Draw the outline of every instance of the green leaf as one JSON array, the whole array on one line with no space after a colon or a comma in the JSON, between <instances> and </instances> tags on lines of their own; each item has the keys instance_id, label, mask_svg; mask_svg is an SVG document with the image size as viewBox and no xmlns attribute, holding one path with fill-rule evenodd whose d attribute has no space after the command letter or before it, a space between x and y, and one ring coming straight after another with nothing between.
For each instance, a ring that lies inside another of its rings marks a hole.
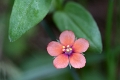
<instances>
[{"instance_id":1,"label":"green leaf","mask_svg":"<svg viewBox=\"0 0 120 80\"><path fill-rule=\"evenodd\" d=\"M68 2L65 7L63 11L57 11L54 15L53 17L54 21L59 29L62 31L67 30L71 30L76 34L77 38L84 38L88 40L90 44L90 46L89 50L93 52L101 53L102 49L101 36L97 25L92 16L91 16L89 12L80 5L76 3L72 2Z\"/></svg>"},{"instance_id":2,"label":"green leaf","mask_svg":"<svg viewBox=\"0 0 120 80\"><path fill-rule=\"evenodd\" d=\"M51 3L52 0L15 0L15 1L11 15L9 29L9 37L10 41L14 41L18 39L18 38L32 27L39 23L46 15L48 13Z\"/></svg>"}]
</instances>

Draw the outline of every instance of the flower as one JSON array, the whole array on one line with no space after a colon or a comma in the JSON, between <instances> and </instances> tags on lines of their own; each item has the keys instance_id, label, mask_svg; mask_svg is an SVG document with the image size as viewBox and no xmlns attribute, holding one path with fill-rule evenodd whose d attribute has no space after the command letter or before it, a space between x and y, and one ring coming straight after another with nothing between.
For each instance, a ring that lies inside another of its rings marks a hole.
<instances>
[{"instance_id":1,"label":"flower","mask_svg":"<svg viewBox=\"0 0 120 80\"><path fill-rule=\"evenodd\" d=\"M76 40L75 37L74 33L71 31L65 30L67 31L63 31L60 35L59 40L60 40L59 42L53 41L50 42L47 47L47 50L50 55L55 57L54 61L53 62L54 66L59 69L60 68L64 68L68 66L68 64L73 67L76 68L81 68L85 66L86 60L82 53L86 51L87 50L89 46L89 42L85 39L84 38L80 38Z\"/></svg>"}]
</instances>

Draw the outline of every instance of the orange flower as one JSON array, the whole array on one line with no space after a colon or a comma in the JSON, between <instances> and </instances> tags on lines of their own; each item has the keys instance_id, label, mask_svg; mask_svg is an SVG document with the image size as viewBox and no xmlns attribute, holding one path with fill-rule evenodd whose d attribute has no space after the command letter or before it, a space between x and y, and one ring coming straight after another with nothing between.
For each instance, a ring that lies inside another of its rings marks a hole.
<instances>
[{"instance_id":1,"label":"orange flower","mask_svg":"<svg viewBox=\"0 0 120 80\"><path fill-rule=\"evenodd\" d=\"M71 66L75 68L81 68L85 66L86 60L82 53L86 51L88 49L89 45L88 41L83 38L80 38L76 40L75 37L74 33L71 31L65 31L61 33L59 38L60 42L53 41L48 44L47 49L47 50L50 55L55 57L54 61L53 62L54 66L57 68L64 68L68 66L69 63L70 65Z\"/></svg>"}]
</instances>

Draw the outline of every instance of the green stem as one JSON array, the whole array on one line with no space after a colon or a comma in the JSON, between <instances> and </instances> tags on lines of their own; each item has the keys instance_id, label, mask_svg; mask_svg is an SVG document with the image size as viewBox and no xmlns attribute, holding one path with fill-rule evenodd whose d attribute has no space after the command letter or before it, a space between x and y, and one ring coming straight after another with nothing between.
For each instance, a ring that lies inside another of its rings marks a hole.
<instances>
[{"instance_id":1,"label":"green stem","mask_svg":"<svg viewBox=\"0 0 120 80\"><path fill-rule=\"evenodd\" d=\"M64 0L55 0L55 6L57 10L62 10L63 8L63 4Z\"/></svg>"},{"instance_id":2,"label":"green stem","mask_svg":"<svg viewBox=\"0 0 120 80\"><path fill-rule=\"evenodd\" d=\"M115 80L115 69L114 71L115 68L114 63L115 65L114 60L114 58L112 54L111 52L110 54L111 44L111 40L112 26L112 22L113 12L114 4L114 0L109 0L108 7L107 17L106 28L105 41L105 46L106 58L107 62L106 60L107 64L107 76L108 80Z\"/></svg>"},{"instance_id":3,"label":"green stem","mask_svg":"<svg viewBox=\"0 0 120 80\"><path fill-rule=\"evenodd\" d=\"M110 48L111 38L112 26L112 22L113 10L114 4L114 0L109 0L108 7L107 17L106 28L106 33L105 37L106 45L106 49L108 52Z\"/></svg>"},{"instance_id":4,"label":"green stem","mask_svg":"<svg viewBox=\"0 0 120 80\"><path fill-rule=\"evenodd\" d=\"M70 71L72 76L74 80L80 80L79 76L75 70L75 69L71 67Z\"/></svg>"}]
</instances>

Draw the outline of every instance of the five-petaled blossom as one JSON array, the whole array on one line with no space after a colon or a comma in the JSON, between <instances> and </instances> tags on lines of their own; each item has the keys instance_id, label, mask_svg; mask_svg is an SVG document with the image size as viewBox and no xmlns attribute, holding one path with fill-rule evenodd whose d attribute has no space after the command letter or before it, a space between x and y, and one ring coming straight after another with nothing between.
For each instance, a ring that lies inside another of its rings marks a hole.
<instances>
[{"instance_id":1,"label":"five-petaled blossom","mask_svg":"<svg viewBox=\"0 0 120 80\"><path fill-rule=\"evenodd\" d=\"M68 64L73 67L76 68L81 68L85 66L86 60L82 53L86 51L87 50L89 46L89 42L85 39L84 38L80 38L76 40L75 37L74 33L71 31L65 30L67 31L63 31L60 35L59 40L60 40L59 42L53 41L50 42L47 47L47 50L50 55L55 57L54 61L53 62L54 66L59 69L60 68L64 68L68 66Z\"/></svg>"}]
</instances>

